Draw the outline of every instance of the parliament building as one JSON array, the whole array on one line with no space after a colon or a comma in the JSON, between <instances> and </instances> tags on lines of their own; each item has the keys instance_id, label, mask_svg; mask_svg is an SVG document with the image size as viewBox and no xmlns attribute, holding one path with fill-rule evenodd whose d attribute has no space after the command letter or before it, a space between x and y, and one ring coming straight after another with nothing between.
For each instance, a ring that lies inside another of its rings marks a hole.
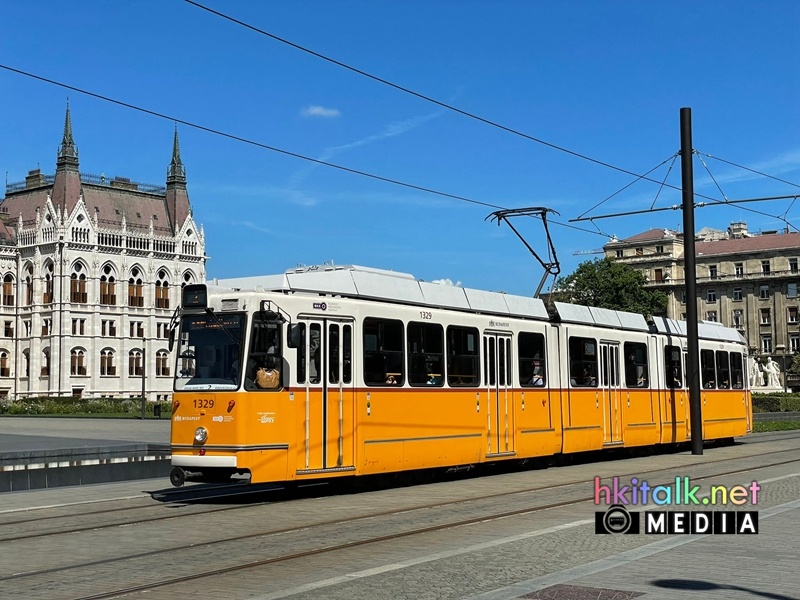
<instances>
[{"instance_id":1,"label":"parliament building","mask_svg":"<svg viewBox=\"0 0 800 600\"><path fill-rule=\"evenodd\" d=\"M0 313L0 396L15 399L46 396L141 397L143 389L148 400L166 400L171 398L173 366L168 347L168 327L184 284L205 281L206 254L203 229L193 220L176 128L165 186L141 184L122 177L109 178L80 172L70 113L68 106L54 175L43 174L39 169L31 170L22 182L6 184L5 197L0 203L0 275L2 282Z\"/></svg>"}]
</instances>

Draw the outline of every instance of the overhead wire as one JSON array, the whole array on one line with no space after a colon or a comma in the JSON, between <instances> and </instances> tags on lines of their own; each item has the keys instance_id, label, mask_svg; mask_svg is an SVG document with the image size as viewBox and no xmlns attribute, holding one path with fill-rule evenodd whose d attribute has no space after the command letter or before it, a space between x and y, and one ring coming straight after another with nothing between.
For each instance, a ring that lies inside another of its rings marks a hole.
<instances>
[{"instance_id":1,"label":"overhead wire","mask_svg":"<svg viewBox=\"0 0 800 600\"><path fill-rule=\"evenodd\" d=\"M24 76L126 108L183 125L187 127L288 156L357 175L419 191L494 209L504 209L505 207L401 181L314 158L266 144L186 120L178 117L139 106L35 74L0 63L0 68ZM556 221L550 221L555 224L588 233L597 234L595 231Z\"/></svg>"},{"instance_id":2,"label":"overhead wire","mask_svg":"<svg viewBox=\"0 0 800 600\"><path fill-rule=\"evenodd\" d=\"M583 160L629 175L655 183L661 182L612 164L569 149L525 133L513 128L475 114L393 82L342 62L281 37L236 18L211 8L193 0L183 0L187 3L221 18L315 57L400 91L431 103L448 110L485 124ZM669 185L667 187L680 191L680 187Z\"/></svg>"},{"instance_id":3,"label":"overhead wire","mask_svg":"<svg viewBox=\"0 0 800 600\"><path fill-rule=\"evenodd\" d=\"M800 184L785 180L745 166L734 163L706 153L703 153L704 156L744 170L783 183L800 188Z\"/></svg>"}]
</instances>

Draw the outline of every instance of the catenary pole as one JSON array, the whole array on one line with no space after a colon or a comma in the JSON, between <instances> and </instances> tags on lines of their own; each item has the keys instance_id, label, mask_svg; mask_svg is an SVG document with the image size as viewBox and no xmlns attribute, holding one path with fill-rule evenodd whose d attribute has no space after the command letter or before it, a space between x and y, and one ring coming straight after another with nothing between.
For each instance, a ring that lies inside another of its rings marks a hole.
<instances>
[{"instance_id":1,"label":"catenary pole","mask_svg":"<svg viewBox=\"0 0 800 600\"><path fill-rule=\"evenodd\" d=\"M693 172L692 161L693 157L692 136L691 109L685 107L680 109L681 160L684 244L684 260L686 296L688 352L686 370L688 378L692 455L703 455L702 415L699 356L696 272Z\"/></svg>"}]
</instances>

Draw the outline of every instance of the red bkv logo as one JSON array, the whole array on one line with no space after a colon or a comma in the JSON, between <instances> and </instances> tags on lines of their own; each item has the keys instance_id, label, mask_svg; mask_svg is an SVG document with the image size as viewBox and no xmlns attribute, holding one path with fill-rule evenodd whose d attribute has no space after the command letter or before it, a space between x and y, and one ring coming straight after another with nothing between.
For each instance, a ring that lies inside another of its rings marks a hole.
<instances>
[{"instance_id":1,"label":"red bkv logo","mask_svg":"<svg viewBox=\"0 0 800 600\"><path fill-rule=\"evenodd\" d=\"M605 511L595 511L595 534L638 534L642 533L641 516L644 521L643 533L648 534L669 534L741 535L758 534L758 511L646 511L642 513L628 511L622 504L614 504Z\"/></svg>"}]
</instances>

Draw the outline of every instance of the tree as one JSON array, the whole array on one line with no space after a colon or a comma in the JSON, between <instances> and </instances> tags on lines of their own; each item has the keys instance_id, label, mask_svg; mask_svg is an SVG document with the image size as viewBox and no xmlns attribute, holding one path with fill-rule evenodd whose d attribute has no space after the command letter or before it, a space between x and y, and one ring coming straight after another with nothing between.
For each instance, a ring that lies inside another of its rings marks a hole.
<instances>
[{"instance_id":1,"label":"tree","mask_svg":"<svg viewBox=\"0 0 800 600\"><path fill-rule=\"evenodd\" d=\"M556 281L551 296L552 300L590 306L639 313L646 316L665 315L668 301L667 295L663 292L647 290L645 286L646 280L642 274L629 266L606 257L581 263L573 273Z\"/></svg>"}]
</instances>

